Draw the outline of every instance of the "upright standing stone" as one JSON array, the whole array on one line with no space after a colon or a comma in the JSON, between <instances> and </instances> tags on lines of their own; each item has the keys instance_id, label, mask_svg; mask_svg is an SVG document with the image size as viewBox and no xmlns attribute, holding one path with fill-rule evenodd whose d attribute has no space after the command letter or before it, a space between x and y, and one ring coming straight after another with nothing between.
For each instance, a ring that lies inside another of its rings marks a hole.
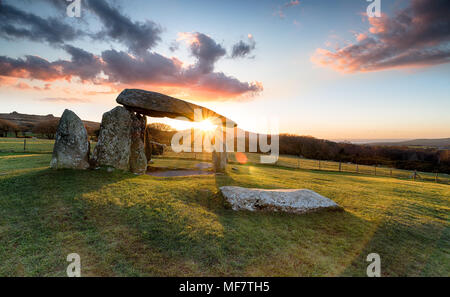
<instances>
[{"instance_id":1,"label":"upright standing stone","mask_svg":"<svg viewBox=\"0 0 450 297\"><path fill-rule=\"evenodd\" d=\"M152 160L151 159L152 154L152 150L151 135L150 128L148 125L145 130L145 135L144 139L145 147L145 154L148 161Z\"/></svg>"},{"instance_id":2,"label":"upright standing stone","mask_svg":"<svg viewBox=\"0 0 450 297\"><path fill-rule=\"evenodd\" d=\"M135 173L142 174L146 173L147 167L147 159L145 149L145 141L146 121L146 117L141 115L132 115L131 136L131 151L129 165L130 163L130 171Z\"/></svg>"},{"instance_id":3,"label":"upright standing stone","mask_svg":"<svg viewBox=\"0 0 450 297\"><path fill-rule=\"evenodd\" d=\"M60 119L55 137L55 142L50 167L56 169L66 168L77 169L87 169L89 166L89 156L90 148L87 131L81 119L73 112L67 109L66 109Z\"/></svg>"},{"instance_id":4,"label":"upright standing stone","mask_svg":"<svg viewBox=\"0 0 450 297\"><path fill-rule=\"evenodd\" d=\"M219 152L213 151L212 153L212 157L213 167L214 171L220 173L224 173L226 168L227 163L227 159L226 146L224 142L223 148L223 152Z\"/></svg>"},{"instance_id":5,"label":"upright standing stone","mask_svg":"<svg viewBox=\"0 0 450 297\"><path fill-rule=\"evenodd\" d=\"M129 171L142 174L145 173L147 162L144 150L144 135L146 118L135 114L123 107L119 106L110 111L103 114L100 132L98 142L94 150L93 160L96 166L110 166L120 170Z\"/></svg>"},{"instance_id":6,"label":"upright standing stone","mask_svg":"<svg viewBox=\"0 0 450 297\"><path fill-rule=\"evenodd\" d=\"M109 166L123 170L129 170L129 164L131 140L130 136L131 124L131 113L123 107L117 107L103 114L101 126L97 144L94 150L93 160L97 166Z\"/></svg>"}]
</instances>

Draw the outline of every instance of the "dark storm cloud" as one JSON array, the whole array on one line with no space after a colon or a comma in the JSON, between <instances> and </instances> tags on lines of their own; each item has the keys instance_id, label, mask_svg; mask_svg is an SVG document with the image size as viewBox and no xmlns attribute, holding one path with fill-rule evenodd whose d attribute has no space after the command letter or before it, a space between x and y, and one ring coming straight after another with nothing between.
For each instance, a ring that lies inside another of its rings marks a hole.
<instances>
[{"instance_id":1,"label":"dark storm cloud","mask_svg":"<svg viewBox=\"0 0 450 297\"><path fill-rule=\"evenodd\" d=\"M64 0L40 0L38 1L47 2L51 4L65 13L67 7L71 2ZM35 1L37 0L27 0L28 2ZM83 2L82 0L81 2Z\"/></svg>"},{"instance_id":2,"label":"dark storm cloud","mask_svg":"<svg viewBox=\"0 0 450 297\"><path fill-rule=\"evenodd\" d=\"M241 57L245 57L249 55L256 47L256 43L253 38L254 37L249 37L247 42L245 42L241 40L232 47L232 51L231 56L233 58Z\"/></svg>"},{"instance_id":3,"label":"dark storm cloud","mask_svg":"<svg viewBox=\"0 0 450 297\"><path fill-rule=\"evenodd\" d=\"M83 32L76 30L71 26L53 17L45 18L40 17L31 13L28 13L9 5L5 3L1 3L0 8L0 35L6 38L23 38L35 41L45 41L51 44L59 44L76 39L83 35Z\"/></svg>"},{"instance_id":4,"label":"dark storm cloud","mask_svg":"<svg viewBox=\"0 0 450 297\"><path fill-rule=\"evenodd\" d=\"M82 49L69 45L65 45L64 48L71 56L71 61L59 61L55 63L63 68L61 73L70 77L75 76L79 77L82 80L94 80L98 74L102 71L102 64L100 58Z\"/></svg>"},{"instance_id":5,"label":"dark storm cloud","mask_svg":"<svg viewBox=\"0 0 450 297\"><path fill-rule=\"evenodd\" d=\"M207 93L209 97L234 97L248 93L257 93L262 91L262 84L242 82L232 76L228 76L221 72L215 72L215 63L226 55L226 51L223 46L205 34L199 33L190 33L189 51L197 59L193 65L186 65L176 58L169 58L149 50L160 40L161 27L150 21L140 22L134 22L104 0L86 0L81 3L91 12L97 16L103 25L102 31L96 34L88 34L94 38L105 35L105 39L118 41L128 46L129 50L133 55L126 52L112 49L103 51L99 56L65 43L87 34L74 29L70 26L53 18L44 19L40 17L5 4L0 7L1 18L0 23L0 34L8 38L26 38L37 41L46 41L66 51L70 56L70 60L63 60L49 61L35 55L28 55L23 58L11 58L4 56L0 56L0 76L33 79L48 81L63 79L69 80L77 78L84 82L128 86L139 85L175 87L194 91L198 93ZM59 9L63 9L68 6L64 1L52 0L44 0ZM172 43L172 50L177 50L178 43Z\"/></svg>"},{"instance_id":6,"label":"dark storm cloud","mask_svg":"<svg viewBox=\"0 0 450 297\"><path fill-rule=\"evenodd\" d=\"M196 85L200 88L228 95L229 96L236 96L248 93L256 94L262 91L263 87L261 83L253 82L255 83L242 82L235 78L230 76L228 76L221 72L213 72L197 77Z\"/></svg>"},{"instance_id":7,"label":"dark storm cloud","mask_svg":"<svg viewBox=\"0 0 450 297\"><path fill-rule=\"evenodd\" d=\"M28 55L23 59L19 58L15 59L4 56L0 56L0 76L7 76L25 78L29 78L38 79L46 81L61 78L60 72L54 64L46 60L36 56Z\"/></svg>"},{"instance_id":8,"label":"dark storm cloud","mask_svg":"<svg viewBox=\"0 0 450 297\"><path fill-rule=\"evenodd\" d=\"M59 60L52 62L37 56L29 55L25 56L25 59L18 58L16 59L4 56L0 56L0 76L7 76L23 78L37 79L45 81L49 81L59 79L69 79L73 77L78 77L82 80L94 81L96 77L101 71L102 66L99 58L81 49L68 45L63 48L72 56L71 61Z\"/></svg>"},{"instance_id":9,"label":"dark storm cloud","mask_svg":"<svg viewBox=\"0 0 450 297\"><path fill-rule=\"evenodd\" d=\"M450 62L450 12L450 0L436 0L432 1L422 0L413 0L409 7L396 13L395 18L384 15L380 18L369 18L370 26L369 33L359 35L357 43L340 48L333 52L325 49L318 49L312 59L317 64L329 67L342 72L373 71L399 67L421 67Z\"/></svg>"},{"instance_id":10,"label":"dark storm cloud","mask_svg":"<svg viewBox=\"0 0 450 297\"><path fill-rule=\"evenodd\" d=\"M202 72L196 63L187 68L182 68L182 62L174 58L170 59L156 53L147 52L139 56L133 56L123 51L109 50L103 52L101 58L83 50L72 46L63 47L71 56L71 60L59 60L51 62L36 56L27 56L23 59L16 59L0 56L0 76L7 76L51 81L59 79L65 79L69 80L75 77L95 83L102 82L98 76L102 72L108 76L106 83L129 85L141 84L146 85L161 85L192 89L201 92L207 92L224 97L233 97L247 93L257 93L262 91L262 84L242 82L221 72Z\"/></svg>"},{"instance_id":11,"label":"dark storm cloud","mask_svg":"<svg viewBox=\"0 0 450 297\"><path fill-rule=\"evenodd\" d=\"M116 8L110 5L105 0L88 0L86 2L89 9L92 12L100 19L104 27L102 32L95 35L100 38L104 35L112 39L123 43L128 46L129 50L136 54L142 54L156 45L160 40L160 36L162 29L160 26L153 22L148 20L144 22L134 22L128 17L124 15Z\"/></svg>"},{"instance_id":12,"label":"dark storm cloud","mask_svg":"<svg viewBox=\"0 0 450 297\"><path fill-rule=\"evenodd\" d=\"M218 60L226 55L226 50L219 44L210 37L202 33L197 32L195 33L186 33L182 34L184 39L188 42L192 55L197 58L196 63L188 67L182 74L183 80L188 84L203 90L226 94L229 96L234 96L246 93L257 93L263 90L261 83L254 83L242 82L235 78L230 76L228 76L221 72L214 72L215 64Z\"/></svg>"},{"instance_id":13,"label":"dark storm cloud","mask_svg":"<svg viewBox=\"0 0 450 297\"><path fill-rule=\"evenodd\" d=\"M216 93L228 97L238 96L247 93L257 93L262 91L262 85L258 83L254 83L242 82L235 78L226 75L220 72L213 72L213 66L212 64L209 72L204 72L204 68L200 67L198 63L190 66L186 69L182 68L182 62L176 59L170 59L155 53L146 53L138 57L134 57L126 53L113 50L109 50L102 53L102 59L105 63L104 68L104 73L109 76L109 81L113 83L130 84L158 84L162 85L194 89L206 92ZM202 56L202 64L206 61L212 61ZM209 58L216 55L212 54Z\"/></svg>"},{"instance_id":14,"label":"dark storm cloud","mask_svg":"<svg viewBox=\"0 0 450 297\"><path fill-rule=\"evenodd\" d=\"M202 73L211 73L214 69L214 64L222 57L226 55L226 51L221 45L217 43L211 38L205 34L196 32L191 34L190 46L191 54L197 58L197 62L195 66L196 70Z\"/></svg>"},{"instance_id":15,"label":"dark storm cloud","mask_svg":"<svg viewBox=\"0 0 450 297\"><path fill-rule=\"evenodd\" d=\"M179 48L179 43L177 41L173 41L170 43L169 50L172 52L174 52L178 50Z\"/></svg>"},{"instance_id":16,"label":"dark storm cloud","mask_svg":"<svg viewBox=\"0 0 450 297\"><path fill-rule=\"evenodd\" d=\"M109 76L109 81L114 82L118 82L126 84L139 83L180 83L181 81L179 76L181 67L176 61L155 53L146 52L138 57L134 57L122 51L110 50L102 52L102 58L105 64L104 69L105 74Z\"/></svg>"}]
</instances>

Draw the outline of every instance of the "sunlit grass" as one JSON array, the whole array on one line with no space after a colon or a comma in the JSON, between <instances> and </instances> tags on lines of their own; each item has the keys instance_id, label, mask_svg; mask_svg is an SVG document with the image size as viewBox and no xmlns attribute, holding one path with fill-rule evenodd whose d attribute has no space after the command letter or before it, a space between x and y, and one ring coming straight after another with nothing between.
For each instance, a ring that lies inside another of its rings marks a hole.
<instances>
[{"instance_id":1,"label":"sunlit grass","mask_svg":"<svg viewBox=\"0 0 450 297\"><path fill-rule=\"evenodd\" d=\"M43 139L26 139L26 150L23 149L23 139L15 138L0 138L0 153L7 153L15 155L19 153L29 154L52 153L54 141ZM329 161L324 161L305 159L287 155L280 155L276 165L285 167L315 170L339 171L339 162ZM410 179L413 173L412 171L384 167L380 166L376 167L372 166L341 163L341 171L368 175L391 176L395 178ZM153 156L154 161L160 158L167 159L176 159L197 160L207 162L211 162L211 153L203 152L188 152L174 153L168 149L163 156ZM236 163L259 164L261 155L256 153L228 153L229 162ZM419 179L432 182L435 181L435 174L427 172L419 172ZM438 182L450 184L450 175L439 173L438 178ZM185 163L181 162L181 165L176 167L191 168L192 166L186 166L189 162ZM91 152L95 147L95 143L91 141ZM245 156L245 162L238 158L241 155Z\"/></svg>"},{"instance_id":2,"label":"sunlit grass","mask_svg":"<svg viewBox=\"0 0 450 297\"><path fill-rule=\"evenodd\" d=\"M382 261L381 269L384 276L450 275L449 254L450 233L449 228L450 186L442 184L327 171L317 171L235 164L228 166L227 174L218 176L163 177L141 176L115 171L111 173L104 170L75 171L71 170L54 171L47 168L52 155L46 154L13 157L9 154L0 154L0 264L0 275L21 276L65 276L67 254L76 252L81 255L82 275L141 276L184 276L219 275L228 276L272 276L365 275L367 254L375 252L380 254ZM344 207L345 212L325 212L302 215L271 213L236 212L229 209L217 188L223 185L266 188L308 188L332 199ZM195 160L157 159L165 166L194 166Z\"/></svg>"}]
</instances>

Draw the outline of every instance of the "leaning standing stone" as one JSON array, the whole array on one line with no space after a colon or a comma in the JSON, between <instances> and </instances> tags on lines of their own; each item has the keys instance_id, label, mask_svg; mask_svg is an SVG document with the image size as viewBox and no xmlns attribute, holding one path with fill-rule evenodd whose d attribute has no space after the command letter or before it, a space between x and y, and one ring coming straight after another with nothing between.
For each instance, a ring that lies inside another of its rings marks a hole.
<instances>
[{"instance_id":1,"label":"leaning standing stone","mask_svg":"<svg viewBox=\"0 0 450 297\"><path fill-rule=\"evenodd\" d=\"M66 108L61 118L56 132L54 148L50 166L54 169L68 168L75 169L87 169L89 166L89 157L90 147L86 129L80 118L73 112L67 109Z\"/></svg>"}]
</instances>

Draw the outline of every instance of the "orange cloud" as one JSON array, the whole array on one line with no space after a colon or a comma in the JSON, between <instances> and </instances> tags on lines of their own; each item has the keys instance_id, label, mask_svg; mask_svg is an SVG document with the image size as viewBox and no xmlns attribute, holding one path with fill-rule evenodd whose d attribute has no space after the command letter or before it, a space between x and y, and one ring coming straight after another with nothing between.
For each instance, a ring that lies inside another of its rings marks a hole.
<instances>
[{"instance_id":1,"label":"orange cloud","mask_svg":"<svg viewBox=\"0 0 450 297\"><path fill-rule=\"evenodd\" d=\"M450 26L450 2L442 0L436 1L431 6L427 0L413 0L408 7L396 13L395 17L389 17L384 14L379 18L374 17L368 18L370 27L367 33L358 34L355 43L340 47L333 51L325 49L318 48L311 57L311 61L315 64L324 67L328 67L336 71L345 73L375 71L397 68L423 67L450 62L450 50L449 46L450 36L449 30Z\"/></svg>"}]
</instances>

